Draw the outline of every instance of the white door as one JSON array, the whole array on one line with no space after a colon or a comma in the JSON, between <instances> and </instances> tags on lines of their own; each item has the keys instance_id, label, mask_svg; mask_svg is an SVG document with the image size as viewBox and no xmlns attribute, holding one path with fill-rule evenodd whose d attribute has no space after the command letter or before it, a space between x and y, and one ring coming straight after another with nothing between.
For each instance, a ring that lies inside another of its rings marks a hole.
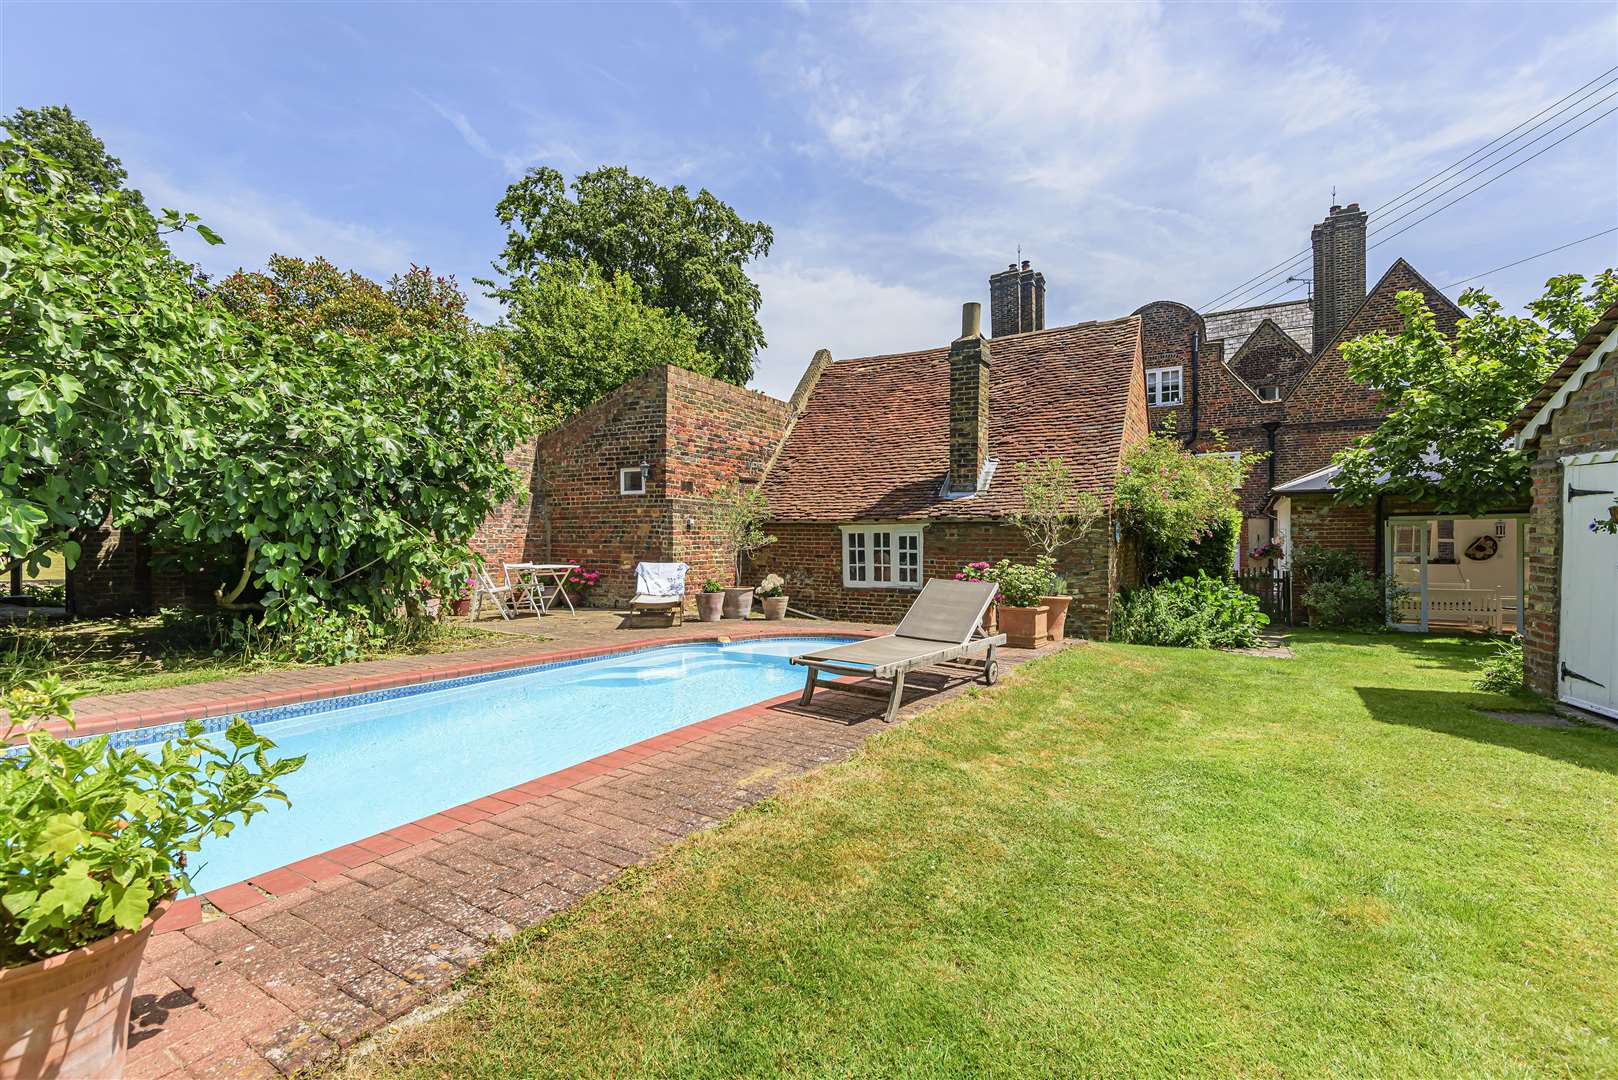
<instances>
[{"instance_id":1,"label":"white door","mask_svg":"<svg viewBox=\"0 0 1618 1080\"><path fill-rule=\"evenodd\" d=\"M1590 530L1591 521L1608 518L1608 509L1618 497L1618 462L1566 466L1564 471L1559 682L1560 697L1569 703L1610 715L1618 715L1618 535Z\"/></svg>"}]
</instances>

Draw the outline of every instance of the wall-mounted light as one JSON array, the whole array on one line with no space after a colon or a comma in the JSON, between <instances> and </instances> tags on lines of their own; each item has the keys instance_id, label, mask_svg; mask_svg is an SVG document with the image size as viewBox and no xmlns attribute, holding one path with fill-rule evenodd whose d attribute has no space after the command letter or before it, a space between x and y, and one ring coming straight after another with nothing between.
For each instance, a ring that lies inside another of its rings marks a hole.
<instances>
[{"instance_id":1,"label":"wall-mounted light","mask_svg":"<svg viewBox=\"0 0 1618 1080\"><path fill-rule=\"evenodd\" d=\"M692 515L687 515L685 519L685 524L688 529L694 529L696 526L696 518Z\"/></svg>"},{"instance_id":2,"label":"wall-mounted light","mask_svg":"<svg viewBox=\"0 0 1618 1080\"><path fill-rule=\"evenodd\" d=\"M640 472L643 482L649 479L651 468L649 461L643 459L639 466Z\"/></svg>"}]
</instances>

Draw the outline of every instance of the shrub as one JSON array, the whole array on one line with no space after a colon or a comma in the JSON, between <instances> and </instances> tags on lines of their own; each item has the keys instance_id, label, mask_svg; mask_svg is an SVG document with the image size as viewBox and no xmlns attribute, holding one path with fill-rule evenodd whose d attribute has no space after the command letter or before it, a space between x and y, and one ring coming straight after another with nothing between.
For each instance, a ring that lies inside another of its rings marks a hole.
<instances>
[{"instance_id":1,"label":"shrub","mask_svg":"<svg viewBox=\"0 0 1618 1080\"><path fill-rule=\"evenodd\" d=\"M1478 664L1479 673L1473 684L1477 689L1493 693L1519 695L1525 692L1525 679L1523 642L1521 636L1516 635L1497 644L1494 654Z\"/></svg>"},{"instance_id":2,"label":"shrub","mask_svg":"<svg viewBox=\"0 0 1618 1080\"><path fill-rule=\"evenodd\" d=\"M1299 576L1311 583L1346 580L1356 573L1366 573L1365 568L1359 557L1350 550L1325 548L1317 545L1309 545L1295 551L1292 560L1292 570Z\"/></svg>"},{"instance_id":3,"label":"shrub","mask_svg":"<svg viewBox=\"0 0 1618 1080\"><path fill-rule=\"evenodd\" d=\"M1242 533L1243 519L1240 510L1231 509L1211 522L1207 533L1199 540L1193 542L1178 556L1168 560L1165 565L1152 567L1149 576L1155 580L1176 580L1187 577L1194 577L1199 572L1220 580L1229 580L1233 577L1236 551Z\"/></svg>"},{"instance_id":4,"label":"shrub","mask_svg":"<svg viewBox=\"0 0 1618 1080\"><path fill-rule=\"evenodd\" d=\"M1252 648L1259 643L1259 631L1270 621L1259 609L1258 599L1228 582L1203 574L1125 592L1118 598L1114 617L1113 638L1124 643L1197 648Z\"/></svg>"},{"instance_id":5,"label":"shrub","mask_svg":"<svg viewBox=\"0 0 1618 1080\"><path fill-rule=\"evenodd\" d=\"M1061 580L1054 572L1054 559L1042 556L1033 564L1014 564L1004 559L993 568L991 579L998 584L998 601L1012 607L1035 607L1044 596L1055 595L1054 590L1061 586Z\"/></svg>"},{"instance_id":6,"label":"shrub","mask_svg":"<svg viewBox=\"0 0 1618 1080\"><path fill-rule=\"evenodd\" d=\"M1201 568L1226 577L1233 562L1235 536L1231 537L1220 566L1212 545L1188 567L1180 561L1190 557L1194 547L1213 535L1229 529L1234 513L1240 533L1237 493L1253 463L1266 455L1244 451L1239 461L1220 452L1197 454L1186 448L1177 437L1156 432L1126 451L1116 484L1114 504L1120 523L1139 543L1148 582L1169 579L1187 569Z\"/></svg>"},{"instance_id":7,"label":"shrub","mask_svg":"<svg viewBox=\"0 0 1618 1080\"><path fill-rule=\"evenodd\" d=\"M0 700L5 716L5 739L27 730L27 750L0 759L0 966L22 965L83 946L123 929L137 929L161 897L190 888L185 859L209 835L223 836L266 809L266 801L288 802L276 781L301 767L304 758L271 759L274 744L237 718L223 734L228 750L202 738L204 724L194 720L156 756L135 748L114 748L105 734L75 745L38 729L40 719L71 719L70 696L53 677L10 688Z\"/></svg>"},{"instance_id":8,"label":"shrub","mask_svg":"<svg viewBox=\"0 0 1618 1080\"><path fill-rule=\"evenodd\" d=\"M1311 579L1302 597L1311 626L1356 629L1371 629L1385 626L1390 594L1399 591L1386 589L1380 577L1356 566L1347 576L1320 580Z\"/></svg>"},{"instance_id":9,"label":"shrub","mask_svg":"<svg viewBox=\"0 0 1618 1080\"><path fill-rule=\"evenodd\" d=\"M709 594L723 592L726 587L720 582L713 579L707 579L702 583L700 592Z\"/></svg>"}]
</instances>

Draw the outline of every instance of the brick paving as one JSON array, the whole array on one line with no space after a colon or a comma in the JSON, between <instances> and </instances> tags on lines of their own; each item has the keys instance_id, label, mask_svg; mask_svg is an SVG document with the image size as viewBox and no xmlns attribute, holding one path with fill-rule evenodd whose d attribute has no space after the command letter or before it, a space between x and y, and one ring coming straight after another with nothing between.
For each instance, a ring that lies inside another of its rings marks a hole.
<instances>
[{"instance_id":1,"label":"brick paving","mask_svg":"<svg viewBox=\"0 0 1618 1080\"><path fill-rule=\"evenodd\" d=\"M441 992L500 941L554 914L681 838L771 794L787 779L846 756L867 736L882 729L882 698L826 689L805 709L790 695L702 721L231 886L177 902L152 937L134 994L128 1074L129 1078L274 1077L326 1059ZM485 661L505 665L605 649L582 624L572 636ZM901 719L970 687L968 680L929 673L912 678ZM845 624L789 623L717 624L731 636L867 629ZM614 634L615 643L712 638L716 624L693 624L640 637ZM429 668L412 664L383 673L430 678ZM410 659L464 664L466 653ZM203 708L210 699L200 691L177 707ZM1003 650L1008 667L1036 655Z\"/></svg>"}]
</instances>

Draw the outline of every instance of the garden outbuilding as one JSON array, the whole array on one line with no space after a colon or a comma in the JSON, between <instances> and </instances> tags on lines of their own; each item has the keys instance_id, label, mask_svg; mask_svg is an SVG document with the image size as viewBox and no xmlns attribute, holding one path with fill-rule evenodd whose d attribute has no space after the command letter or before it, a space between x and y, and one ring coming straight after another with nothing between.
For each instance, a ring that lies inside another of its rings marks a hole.
<instances>
[{"instance_id":1,"label":"garden outbuilding","mask_svg":"<svg viewBox=\"0 0 1618 1080\"><path fill-rule=\"evenodd\" d=\"M1532 689L1570 704L1618 718L1618 304L1607 310L1519 414L1510 428L1517 447L1532 453L1532 504L1528 532L1529 586L1526 593L1525 678Z\"/></svg>"}]
</instances>

